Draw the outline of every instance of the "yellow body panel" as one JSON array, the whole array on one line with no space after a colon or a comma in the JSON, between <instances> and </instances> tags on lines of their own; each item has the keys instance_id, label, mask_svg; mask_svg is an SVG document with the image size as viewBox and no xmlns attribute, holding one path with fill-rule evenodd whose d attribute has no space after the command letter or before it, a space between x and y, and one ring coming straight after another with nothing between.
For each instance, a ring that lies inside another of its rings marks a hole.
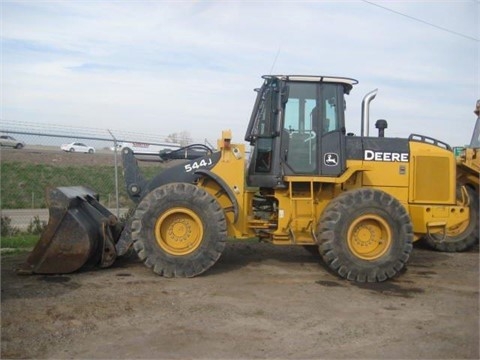
<instances>
[{"instance_id":1,"label":"yellow body panel","mask_svg":"<svg viewBox=\"0 0 480 360\"><path fill-rule=\"evenodd\" d=\"M221 159L211 171L224 182L237 201L238 207L238 217L235 223L234 214L231 210L233 204L222 187L216 182L208 178L202 178L198 185L202 187L216 198L225 210L227 221L227 226L228 236L238 238L249 238L255 236L255 232L248 227L248 222L251 218L252 214L251 202L256 189L252 190L246 189L245 182L245 166L246 162L245 145L241 144L230 144L231 134L229 131L223 131L222 138L218 142L218 146L221 150Z\"/></svg>"},{"instance_id":2,"label":"yellow body panel","mask_svg":"<svg viewBox=\"0 0 480 360\"><path fill-rule=\"evenodd\" d=\"M347 190L358 187L371 187L385 192L391 195L401 202L404 206L408 206L409 196L408 190L409 182L409 163L387 162L369 162L358 160L347 160L347 167L355 166L354 167L363 169L363 171L358 173L360 177L357 181L347 181L343 186L345 190Z\"/></svg>"},{"instance_id":3,"label":"yellow body panel","mask_svg":"<svg viewBox=\"0 0 480 360\"><path fill-rule=\"evenodd\" d=\"M410 205L408 209L414 229L414 233L421 234L443 232L446 228L451 228L463 223L469 219L470 214L468 206L438 206L434 205L430 206L418 205Z\"/></svg>"},{"instance_id":4,"label":"yellow body panel","mask_svg":"<svg viewBox=\"0 0 480 360\"><path fill-rule=\"evenodd\" d=\"M397 162L373 162L363 162L365 167L366 165L372 170L363 172L363 186L376 187L408 187L409 180L408 176L409 172L409 163Z\"/></svg>"}]
</instances>

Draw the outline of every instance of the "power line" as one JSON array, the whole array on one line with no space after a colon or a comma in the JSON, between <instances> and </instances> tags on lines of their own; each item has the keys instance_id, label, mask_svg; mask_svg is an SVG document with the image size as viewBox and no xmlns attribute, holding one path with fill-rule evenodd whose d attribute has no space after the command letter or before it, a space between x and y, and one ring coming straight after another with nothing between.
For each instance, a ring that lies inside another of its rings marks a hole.
<instances>
[{"instance_id":1,"label":"power line","mask_svg":"<svg viewBox=\"0 0 480 360\"><path fill-rule=\"evenodd\" d=\"M480 41L479 39L448 29L431 23L415 17L408 15L392 9L386 7L367 0L361 0L366 3L383 9L388 11L405 17L418 22L431 26L440 30L445 31L458 36L471 40L478 42Z\"/></svg>"}]
</instances>

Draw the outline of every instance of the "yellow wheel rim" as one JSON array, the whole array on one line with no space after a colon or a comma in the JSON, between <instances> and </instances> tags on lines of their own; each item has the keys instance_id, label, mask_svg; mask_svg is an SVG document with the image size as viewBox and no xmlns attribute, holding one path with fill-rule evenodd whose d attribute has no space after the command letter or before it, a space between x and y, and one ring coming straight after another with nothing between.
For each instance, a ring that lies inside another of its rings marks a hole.
<instances>
[{"instance_id":1,"label":"yellow wheel rim","mask_svg":"<svg viewBox=\"0 0 480 360\"><path fill-rule=\"evenodd\" d=\"M349 227L347 236L348 246L351 252L358 258L366 260L375 260L383 256L391 246L392 242L392 236L390 226L382 217L371 214L358 217Z\"/></svg>"},{"instance_id":2,"label":"yellow wheel rim","mask_svg":"<svg viewBox=\"0 0 480 360\"><path fill-rule=\"evenodd\" d=\"M195 251L201 244L203 236L203 225L199 217L192 211L186 208L172 208L160 216L156 221L154 231L156 240L158 244L163 250L172 255L180 256L189 254Z\"/></svg>"},{"instance_id":3,"label":"yellow wheel rim","mask_svg":"<svg viewBox=\"0 0 480 360\"><path fill-rule=\"evenodd\" d=\"M470 222L470 219L459 224L446 229L446 236L451 238L454 237L458 236L465 232L469 226Z\"/></svg>"}]
</instances>

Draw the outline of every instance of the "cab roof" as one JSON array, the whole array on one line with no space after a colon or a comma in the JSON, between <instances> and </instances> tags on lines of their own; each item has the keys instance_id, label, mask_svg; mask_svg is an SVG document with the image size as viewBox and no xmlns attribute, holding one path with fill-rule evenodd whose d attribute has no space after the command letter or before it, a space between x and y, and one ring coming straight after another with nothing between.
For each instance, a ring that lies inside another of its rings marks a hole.
<instances>
[{"instance_id":1,"label":"cab roof","mask_svg":"<svg viewBox=\"0 0 480 360\"><path fill-rule=\"evenodd\" d=\"M265 75L261 77L264 79L273 79L275 78L279 80L286 81L310 82L323 83L337 83L343 84L347 93L352 89L354 85L358 84L358 80L350 78L342 77L330 76L308 75Z\"/></svg>"}]
</instances>

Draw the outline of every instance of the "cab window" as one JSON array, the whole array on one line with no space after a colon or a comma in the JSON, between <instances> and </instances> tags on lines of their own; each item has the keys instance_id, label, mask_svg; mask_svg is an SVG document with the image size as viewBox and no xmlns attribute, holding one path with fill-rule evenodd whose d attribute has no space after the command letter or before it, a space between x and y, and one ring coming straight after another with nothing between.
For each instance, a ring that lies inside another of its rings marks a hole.
<instances>
[{"instance_id":1,"label":"cab window","mask_svg":"<svg viewBox=\"0 0 480 360\"><path fill-rule=\"evenodd\" d=\"M313 173L316 168L316 136L317 134L315 125L317 97L317 88L316 84L292 83L289 86L289 95L285 106L284 115L283 140L286 144L287 154L287 163L296 173Z\"/></svg>"}]
</instances>

